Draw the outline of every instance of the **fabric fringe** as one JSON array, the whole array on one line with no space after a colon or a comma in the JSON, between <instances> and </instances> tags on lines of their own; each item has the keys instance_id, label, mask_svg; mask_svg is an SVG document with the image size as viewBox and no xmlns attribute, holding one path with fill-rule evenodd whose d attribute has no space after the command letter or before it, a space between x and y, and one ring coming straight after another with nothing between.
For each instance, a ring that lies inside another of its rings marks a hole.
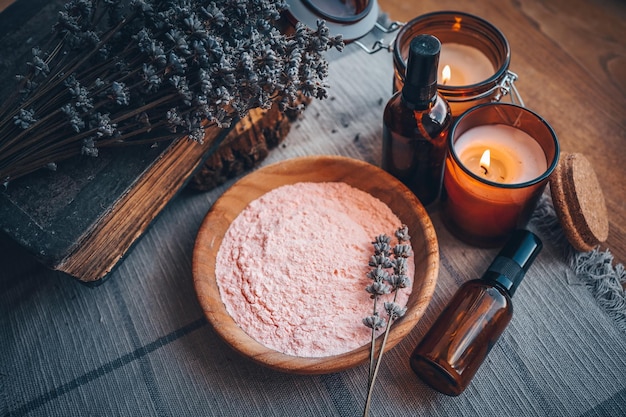
<instances>
[{"instance_id":1,"label":"fabric fringe","mask_svg":"<svg viewBox=\"0 0 626 417\"><path fill-rule=\"evenodd\" d=\"M549 193L544 193L530 221L546 239L554 243L562 251L564 258L573 271L589 290L597 302L603 309L615 322L620 330L626 333L626 273L623 264L614 265L614 259L609 250L602 251L597 247L589 252L578 252L569 244L558 219Z\"/></svg>"}]
</instances>

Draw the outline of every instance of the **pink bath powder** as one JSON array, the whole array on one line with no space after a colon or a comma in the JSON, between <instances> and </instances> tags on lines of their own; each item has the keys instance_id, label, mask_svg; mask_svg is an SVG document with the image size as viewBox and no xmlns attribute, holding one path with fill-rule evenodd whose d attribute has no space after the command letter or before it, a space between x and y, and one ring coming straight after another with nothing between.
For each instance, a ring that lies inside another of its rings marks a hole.
<instances>
[{"instance_id":1,"label":"pink bath powder","mask_svg":"<svg viewBox=\"0 0 626 417\"><path fill-rule=\"evenodd\" d=\"M372 242L377 235L386 234L392 237L392 245L397 243L394 234L402 223L388 206L371 195L341 182L315 183L303 182L278 187L250 203L231 224L218 251L216 262L216 276L222 299L228 312L246 333L265 346L284 353L301 357L323 357L347 352L370 342L371 330L362 324L362 319L372 314L373 302L364 288L372 282L366 275L370 268L368 262L373 252ZM410 286L399 291L396 302L405 306L411 290ZM413 281L414 265L412 257L409 261L409 276Z\"/></svg>"}]
</instances>

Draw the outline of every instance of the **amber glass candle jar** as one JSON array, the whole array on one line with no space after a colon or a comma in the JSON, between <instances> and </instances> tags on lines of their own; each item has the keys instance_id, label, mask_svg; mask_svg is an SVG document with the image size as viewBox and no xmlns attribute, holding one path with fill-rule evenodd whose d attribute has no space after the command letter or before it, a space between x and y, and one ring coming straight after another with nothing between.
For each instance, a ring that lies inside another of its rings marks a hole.
<instances>
[{"instance_id":1,"label":"amber glass candle jar","mask_svg":"<svg viewBox=\"0 0 626 417\"><path fill-rule=\"evenodd\" d=\"M547 122L535 113L525 108L510 103L489 103L472 108L454 121L448 135L448 153L446 157L441 200L443 220L450 231L460 239L476 246L490 247L501 245L515 229L526 224L553 171L558 163L559 153L559 143L555 133Z\"/></svg>"},{"instance_id":2,"label":"amber glass candle jar","mask_svg":"<svg viewBox=\"0 0 626 417\"><path fill-rule=\"evenodd\" d=\"M400 30L394 41L393 52L394 75L393 92L401 90L404 81L409 44L412 38L420 34L430 34L438 38L443 45L440 59L438 89L450 105L453 117L457 117L469 108L486 102L499 101L505 95L510 94L513 101L523 105L514 85L517 76L509 70L511 55L508 41L501 31L484 19L467 13L448 11L443 11L421 15L405 24ZM449 75L444 73L447 64L450 71Z\"/></svg>"}]
</instances>

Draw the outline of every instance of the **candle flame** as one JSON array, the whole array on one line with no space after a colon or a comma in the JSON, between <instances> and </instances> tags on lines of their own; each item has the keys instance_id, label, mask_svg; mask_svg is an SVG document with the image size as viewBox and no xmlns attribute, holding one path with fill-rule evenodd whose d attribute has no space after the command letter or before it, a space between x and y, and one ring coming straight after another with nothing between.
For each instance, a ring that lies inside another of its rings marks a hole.
<instances>
[{"instance_id":1,"label":"candle flame","mask_svg":"<svg viewBox=\"0 0 626 417\"><path fill-rule=\"evenodd\" d=\"M484 171L485 176L488 172L490 167L490 150L486 149L483 153L480 159L480 166Z\"/></svg>"},{"instance_id":2,"label":"candle flame","mask_svg":"<svg viewBox=\"0 0 626 417\"><path fill-rule=\"evenodd\" d=\"M462 18L461 17L457 17L455 16L454 18L455 22L452 26L452 30L455 31L460 31L461 29Z\"/></svg>"},{"instance_id":3,"label":"candle flame","mask_svg":"<svg viewBox=\"0 0 626 417\"><path fill-rule=\"evenodd\" d=\"M449 65L445 65L442 71L442 84L444 84L445 85L449 80L450 82L451 74L451 69Z\"/></svg>"}]
</instances>

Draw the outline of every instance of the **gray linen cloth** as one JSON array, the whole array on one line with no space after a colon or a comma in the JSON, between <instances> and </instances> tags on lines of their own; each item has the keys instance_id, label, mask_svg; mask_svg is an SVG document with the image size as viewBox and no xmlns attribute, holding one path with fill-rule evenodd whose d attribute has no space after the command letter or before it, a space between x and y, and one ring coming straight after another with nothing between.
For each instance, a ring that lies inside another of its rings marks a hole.
<instances>
[{"instance_id":1,"label":"gray linen cloth","mask_svg":"<svg viewBox=\"0 0 626 417\"><path fill-rule=\"evenodd\" d=\"M360 416L366 395L367 364L340 373L317 376L300 376L271 371L241 357L217 338L197 302L191 275L191 259L195 236L205 213L231 182L211 192L199 194L186 191L173 200L150 229L105 283L92 289L62 275L39 266L7 243L2 243L0 290L0 416ZM409 354L458 287L467 280L480 277L498 251L470 247L453 238L442 225L437 207L428 207L439 237L441 264L436 292L423 319L405 340L385 355L372 402L372 416L626 416L626 336L572 271L560 245L537 229L545 247L514 296L514 317L467 390L458 397L447 397L430 389L416 377L408 365ZM391 56L385 53L371 56L351 47L331 61L330 100L314 102L292 129L284 147L274 150L264 165L295 156L315 154L340 154L379 164L382 109L391 92L392 75Z\"/></svg>"}]
</instances>

